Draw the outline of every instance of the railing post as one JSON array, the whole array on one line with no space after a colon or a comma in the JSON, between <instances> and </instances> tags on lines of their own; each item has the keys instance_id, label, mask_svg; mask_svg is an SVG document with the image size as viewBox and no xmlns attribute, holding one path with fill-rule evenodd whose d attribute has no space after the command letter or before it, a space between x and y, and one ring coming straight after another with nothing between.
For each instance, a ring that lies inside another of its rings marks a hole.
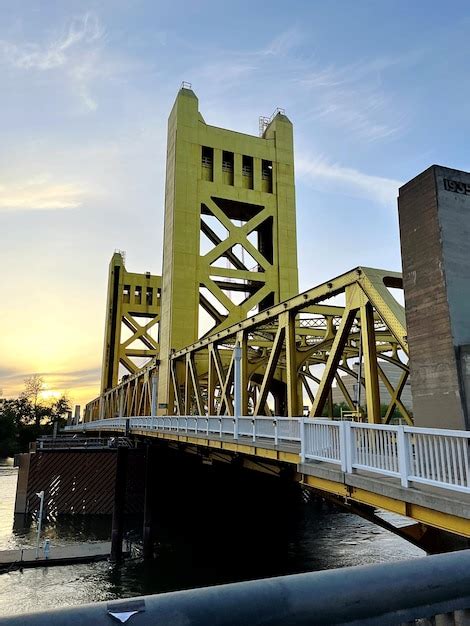
<instances>
[{"instance_id":1,"label":"railing post","mask_svg":"<svg viewBox=\"0 0 470 626\"><path fill-rule=\"evenodd\" d=\"M206 433L207 433L207 437L209 437L209 416L206 417L207 426Z\"/></svg>"},{"instance_id":2,"label":"railing post","mask_svg":"<svg viewBox=\"0 0 470 626\"><path fill-rule=\"evenodd\" d=\"M306 458L305 439L305 419L302 417L300 420L300 461L301 463L305 463Z\"/></svg>"},{"instance_id":3,"label":"railing post","mask_svg":"<svg viewBox=\"0 0 470 626\"><path fill-rule=\"evenodd\" d=\"M124 391L122 387L119 392L119 417L123 417L124 413Z\"/></svg>"},{"instance_id":4,"label":"railing post","mask_svg":"<svg viewBox=\"0 0 470 626\"><path fill-rule=\"evenodd\" d=\"M273 420L274 430L274 441L276 447L278 444L278 420L276 419Z\"/></svg>"},{"instance_id":5,"label":"railing post","mask_svg":"<svg viewBox=\"0 0 470 626\"><path fill-rule=\"evenodd\" d=\"M234 416L233 420L234 428L234 435L233 433L234 440L238 440L239 436L239 421L238 416Z\"/></svg>"},{"instance_id":6,"label":"railing post","mask_svg":"<svg viewBox=\"0 0 470 626\"><path fill-rule=\"evenodd\" d=\"M409 474L409 442L404 429L404 426L400 425L397 428L397 441L398 463L398 467L400 475L401 483L402 487L409 487L409 482L408 478Z\"/></svg>"},{"instance_id":7,"label":"railing post","mask_svg":"<svg viewBox=\"0 0 470 626\"><path fill-rule=\"evenodd\" d=\"M151 415L152 417L156 416L157 412L157 376L154 374L151 379Z\"/></svg>"},{"instance_id":8,"label":"railing post","mask_svg":"<svg viewBox=\"0 0 470 626\"><path fill-rule=\"evenodd\" d=\"M346 473L353 473L353 468L354 450L353 448L354 434L351 421L345 421L344 434L345 432L345 449Z\"/></svg>"},{"instance_id":9,"label":"railing post","mask_svg":"<svg viewBox=\"0 0 470 626\"><path fill-rule=\"evenodd\" d=\"M256 440L256 418L253 418L252 421L252 439L254 443Z\"/></svg>"},{"instance_id":10,"label":"railing post","mask_svg":"<svg viewBox=\"0 0 470 626\"><path fill-rule=\"evenodd\" d=\"M339 421L339 436L340 452L341 470L346 473L348 470L348 447L347 443L348 437L350 440L350 433L346 425L350 423L345 421Z\"/></svg>"}]
</instances>

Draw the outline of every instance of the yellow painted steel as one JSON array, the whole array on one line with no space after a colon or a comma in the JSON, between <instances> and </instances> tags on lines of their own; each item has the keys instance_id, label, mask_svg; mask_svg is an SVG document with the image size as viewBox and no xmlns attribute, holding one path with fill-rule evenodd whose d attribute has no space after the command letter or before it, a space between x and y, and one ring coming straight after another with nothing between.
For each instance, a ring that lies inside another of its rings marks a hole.
<instances>
[{"instance_id":1,"label":"yellow painted steel","mask_svg":"<svg viewBox=\"0 0 470 626\"><path fill-rule=\"evenodd\" d=\"M381 422L378 376L383 380L392 397L384 419L389 421L396 405L408 423L412 422L410 414L400 399L408 374L406 338L400 317L396 318L397 303L388 291L387 284L401 285L400 274L365 268L357 268L351 271L192 344L171 354L170 362L177 414L233 414L231 392L233 380L233 346L237 343L242 349L243 415L300 416L307 401L311 416L324 416L331 410L331 396L333 384L337 384L351 410L357 408L341 381L341 373L358 376L349 363L362 353L364 364L360 381L365 389L365 414L370 422ZM380 360L391 362L404 373L395 389L379 366ZM325 304L333 297L343 295L346 305L342 307ZM192 363L190 377L183 364ZM270 395L272 404L267 403Z\"/></svg>"},{"instance_id":2,"label":"yellow painted steel","mask_svg":"<svg viewBox=\"0 0 470 626\"><path fill-rule=\"evenodd\" d=\"M161 362L159 372L158 413L172 412L173 395L169 357L170 353L193 343L208 331L217 332L247 317L249 311L265 309L298 293L298 282L292 124L283 113L275 115L261 138L207 125L199 111L197 97L191 89L182 88L178 94L168 122L168 134L163 263L163 288L160 345Z\"/></svg>"},{"instance_id":3,"label":"yellow painted steel","mask_svg":"<svg viewBox=\"0 0 470 626\"><path fill-rule=\"evenodd\" d=\"M109 271L102 370L101 393L113 388L118 384L119 366L123 365L127 374L135 374L151 359L158 355L158 340L149 332L160 322L160 303L161 277L147 273L143 274L127 272L122 253L116 252L111 259ZM125 339L121 338L124 325L130 332L130 336Z\"/></svg>"},{"instance_id":4,"label":"yellow painted steel","mask_svg":"<svg viewBox=\"0 0 470 626\"><path fill-rule=\"evenodd\" d=\"M357 268L331 280L172 353L167 361L175 403L166 409L168 414L233 414L232 398L233 388L233 346L237 343L242 347L242 403L244 415L272 415L300 415L306 402L311 415L320 416L328 414L333 383L342 391L345 401L353 411L356 407L341 379L341 374L358 375L350 366L351 359L357 359L361 350L364 362L361 378L365 391L365 414L370 422L380 421L377 376L383 381L391 397L383 422L389 422L396 405L408 423L412 423L411 415L400 399L409 371L403 309L388 291L387 285L401 286L400 274L367 268ZM86 420L119 415L149 415L151 379L162 371L164 358L153 362L86 406ZM380 360L390 362L402 371L402 376L394 388L380 366ZM344 297L345 306L327 305L333 296ZM268 404L269 393L274 403L271 409Z\"/></svg>"}]
</instances>

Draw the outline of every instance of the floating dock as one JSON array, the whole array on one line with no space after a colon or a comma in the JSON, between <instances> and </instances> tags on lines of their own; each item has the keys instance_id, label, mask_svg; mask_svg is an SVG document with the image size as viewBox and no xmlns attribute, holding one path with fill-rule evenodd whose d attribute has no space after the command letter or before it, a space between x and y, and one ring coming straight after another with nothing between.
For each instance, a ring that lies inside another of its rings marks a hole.
<instances>
[{"instance_id":1,"label":"floating dock","mask_svg":"<svg viewBox=\"0 0 470 626\"><path fill-rule=\"evenodd\" d=\"M0 573L16 569L38 567L47 567L57 565L64 565L80 563L85 563L105 560L110 557L111 549L111 542L92 542L94 543L72 544L64 546L50 547L48 558L45 558L42 548L40 549L38 558L36 558L36 549L32 548L5 550L0 551ZM129 554L123 548L123 555Z\"/></svg>"}]
</instances>

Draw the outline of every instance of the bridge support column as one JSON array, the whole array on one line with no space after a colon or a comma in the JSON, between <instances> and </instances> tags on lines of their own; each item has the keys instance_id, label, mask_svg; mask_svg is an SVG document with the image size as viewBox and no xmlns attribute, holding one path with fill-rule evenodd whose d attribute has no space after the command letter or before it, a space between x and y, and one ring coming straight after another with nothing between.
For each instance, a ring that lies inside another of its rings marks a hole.
<instances>
[{"instance_id":1,"label":"bridge support column","mask_svg":"<svg viewBox=\"0 0 470 626\"><path fill-rule=\"evenodd\" d=\"M154 474L153 470L154 462L154 451L152 446L147 445L146 451L145 470L145 484L144 507L143 536L143 554L144 560L151 560L153 556L153 496L152 479Z\"/></svg>"},{"instance_id":2,"label":"bridge support column","mask_svg":"<svg viewBox=\"0 0 470 626\"><path fill-rule=\"evenodd\" d=\"M112 519L111 548L111 561L118 562L122 559L122 549L124 521L125 498L126 486L126 479L128 459L128 448L119 447L117 451L115 487L113 512Z\"/></svg>"}]
</instances>

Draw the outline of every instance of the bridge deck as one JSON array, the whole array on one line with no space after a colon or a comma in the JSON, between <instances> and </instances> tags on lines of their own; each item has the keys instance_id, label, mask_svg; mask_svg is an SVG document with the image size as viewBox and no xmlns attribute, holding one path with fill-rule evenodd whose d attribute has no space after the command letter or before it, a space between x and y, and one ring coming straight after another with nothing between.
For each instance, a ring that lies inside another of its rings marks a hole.
<instances>
[{"instance_id":1,"label":"bridge deck","mask_svg":"<svg viewBox=\"0 0 470 626\"><path fill-rule=\"evenodd\" d=\"M156 438L205 449L214 454L241 455L253 462L278 465L287 463L295 466L298 481L307 486L325 493L340 497L351 502L387 510L421 523L466 537L470 537L470 493L411 481L404 487L401 479L390 472L379 473L358 467L351 471L346 471L335 461L303 459L301 442L297 441L273 441L271 437L239 435L235 441L234 435L226 434L192 432L182 429L156 427L145 421L153 418L131 418L129 434L143 438ZM84 425L85 428L110 432L125 432L125 419L119 420L105 420Z\"/></svg>"}]
</instances>

